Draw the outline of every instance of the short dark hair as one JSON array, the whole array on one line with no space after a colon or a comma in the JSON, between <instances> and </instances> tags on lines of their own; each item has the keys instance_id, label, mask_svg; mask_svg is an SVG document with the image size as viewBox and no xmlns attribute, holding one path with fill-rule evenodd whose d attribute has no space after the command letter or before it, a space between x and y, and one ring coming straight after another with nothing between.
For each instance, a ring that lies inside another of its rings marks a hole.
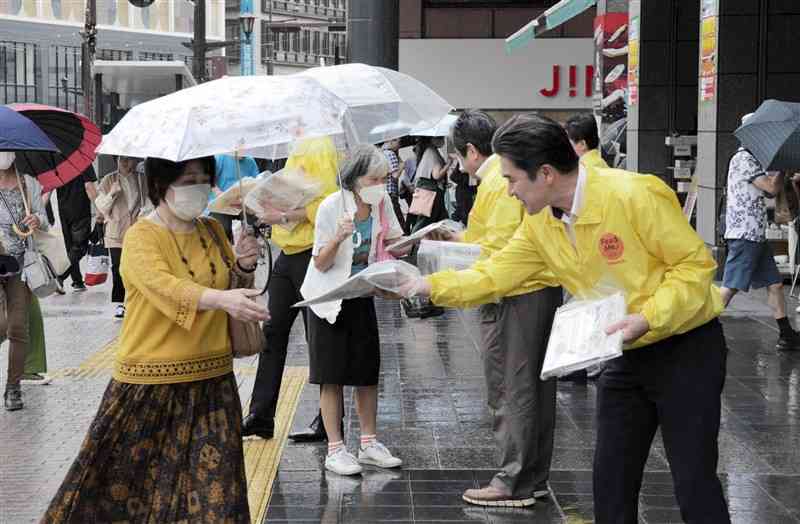
<instances>
[{"instance_id":1,"label":"short dark hair","mask_svg":"<svg viewBox=\"0 0 800 524\"><path fill-rule=\"evenodd\" d=\"M599 138L597 125L595 117L589 113L584 113L572 116L565 122L565 128L568 135L572 142L577 143L584 140L589 150L599 148Z\"/></svg>"},{"instance_id":2,"label":"short dark hair","mask_svg":"<svg viewBox=\"0 0 800 524\"><path fill-rule=\"evenodd\" d=\"M545 164L549 164L562 173L569 173L577 169L579 160L572 146L564 129L554 120L534 114L520 114L514 116L499 128L495 134L492 143L494 152L512 161L514 165L528 173L529 178L534 179L539 168Z\"/></svg>"},{"instance_id":3,"label":"short dark hair","mask_svg":"<svg viewBox=\"0 0 800 524\"><path fill-rule=\"evenodd\" d=\"M450 135L454 146L460 155L465 156L467 152L467 144L470 143L477 149L480 154L487 157L492 154L492 138L497 128L497 123L489 114L483 111L475 110L466 110L459 117L453 125Z\"/></svg>"},{"instance_id":4,"label":"short dark hair","mask_svg":"<svg viewBox=\"0 0 800 524\"><path fill-rule=\"evenodd\" d=\"M149 157L145 160L145 172L148 188L148 195L154 206L158 206L165 199L168 188L183 175L188 163L194 160L201 162L204 166L205 170L211 177L210 183L213 187L215 179L215 160L213 156L199 158L177 162L159 158Z\"/></svg>"}]
</instances>

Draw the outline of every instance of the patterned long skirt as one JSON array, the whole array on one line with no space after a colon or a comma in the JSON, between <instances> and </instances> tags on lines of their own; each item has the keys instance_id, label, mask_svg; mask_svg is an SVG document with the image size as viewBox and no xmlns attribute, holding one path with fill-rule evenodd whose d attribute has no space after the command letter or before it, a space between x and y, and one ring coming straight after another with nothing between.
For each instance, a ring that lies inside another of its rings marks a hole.
<instances>
[{"instance_id":1,"label":"patterned long skirt","mask_svg":"<svg viewBox=\"0 0 800 524\"><path fill-rule=\"evenodd\" d=\"M198 382L158 385L138 385L111 381L80 451L43 519L43 523L93 523L110 522L147 523L250 523L241 432L241 407L234 374Z\"/></svg>"}]
</instances>

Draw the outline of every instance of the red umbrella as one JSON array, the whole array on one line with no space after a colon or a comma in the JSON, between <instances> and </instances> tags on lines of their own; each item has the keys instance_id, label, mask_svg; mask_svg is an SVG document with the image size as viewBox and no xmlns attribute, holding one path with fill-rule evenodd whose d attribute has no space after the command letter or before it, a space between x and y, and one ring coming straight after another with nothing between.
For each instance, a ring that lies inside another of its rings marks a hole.
<instances>
[{"instance_id":1,"label":"red umbrella","mask_svg":"<svg viewBox=\"0 0 800 524\"><path fill-rule=\"evenodd\" d=\"M92 164L96 157L96 149L102 138L99 128L85 116L58 108L39 104L11 104L10 107L35 123L53 142L61 153L33 152L17 152L16 159L18 169L22 172L36 177L43 188L44 193L66 184L80 175Z\"/></svg>"}]
</instances>

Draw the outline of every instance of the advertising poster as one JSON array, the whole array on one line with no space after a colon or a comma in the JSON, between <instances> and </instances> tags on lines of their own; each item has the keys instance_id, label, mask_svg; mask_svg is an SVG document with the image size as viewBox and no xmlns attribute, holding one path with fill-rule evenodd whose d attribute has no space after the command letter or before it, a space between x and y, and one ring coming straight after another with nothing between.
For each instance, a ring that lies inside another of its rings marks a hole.
<instances>
[{"instance_id":1,"label":"advertising poster","mask_svg":"<svg viewBox=\"0 0 800 524\"><path fill-rule=\"evenodd\" d=\"M639 78L639 60L640 56L639 51L639 17L631 18L630 27L628 64L628 78L629 100L629 105L638 105L639 100L638 96Z\"/></svg>"},{"instance_id":2,"label":"advertising poster","mask_svg":"<svg viewBox=\"0 0 800 524\"><path fill-rule=\"evenodd\" d=\"M702 102L710 101L714 99L716 95L717 85L717 36L718 18L715 16L709 16L702 19L701 24L700 91L700 98Z\"/></svg>"},{"instance_id":3,"label":"advertising poster","mask_svg":"<svg viewBox=\"0 0 800 524\"><path fill-rule=\"evenodd\" d=\"M600 107L603 121L607 123L616 121L627 116L628 74L628 13L610 13L596 18L594 26L595 43L600 51L598 58L602 53L602 71L596 63L597 77L597 92L601 98Z\"/></svg>"}]
</instances>

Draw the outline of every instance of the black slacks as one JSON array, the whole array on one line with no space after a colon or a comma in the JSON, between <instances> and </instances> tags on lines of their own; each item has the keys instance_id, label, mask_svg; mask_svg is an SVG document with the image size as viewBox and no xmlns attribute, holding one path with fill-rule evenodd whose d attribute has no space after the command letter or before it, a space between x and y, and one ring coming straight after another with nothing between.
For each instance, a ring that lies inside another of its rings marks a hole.
<instances>
[{"instance_id":1,"label":"black slacks","mask_svg":"<svg viewBox=\"0 0 800 524\"><path fill-rule=\"evenodd\" d=\"M260 353L258 367L249 412L259 418L272 420L275 415L287 353L290 332L298 314L302 311L307 338L308 324L306 308L291 308L293 304L303 300L300 291L311 257L311 249L292 255L280 254L275 262L269 288L268 306L271 318L263 325L266 338L266 348Z\"/></svg>"},{"instance_id":2,"label":"black slacks","mask_svg":"<svg viewBox=\"0 0 800 524\"><path fill-rule=\"evenodd\" d=\"M68 216L61 216L62 233L65 241L65 246L71 265L68 271L59 277L64 281L68 276L72 278L73 285L83 285L83 277L80 270L80 261L87 254L88 250L89 238L91 234L91 216L72 217Z\"/></svg>"},{"instance_id":3,"label":"black slacks","mask_svg":"<svg viewBox=\"0 0 800 524\"><path fill-rule=\"evenodd\" d=\"M111 303L124 303L126 294L124 284L121 276L120 269L122 252L122 248L109 248L109 250L112 266L112 288Z\"/></svg>"},{"instance_id":4,"label":"black slacks","mask_svg":"<svg viewBox=\"0 0 800 524\"><path fill-rule=\"evenodd\" d=\"M718 460L718 435L720 424L721 396L725 378L727 349L721 324L715 319L693 330L642 348L626 351L622 357L609 361L599 380L597 403L597 438L593 472L595 521L599 524L621 523L634 524L638 522L638 503L644 468L656 429L660 427L682 517L686 523L720 524L731 522L716 469Z\"/></svg>"}]
</instances>

